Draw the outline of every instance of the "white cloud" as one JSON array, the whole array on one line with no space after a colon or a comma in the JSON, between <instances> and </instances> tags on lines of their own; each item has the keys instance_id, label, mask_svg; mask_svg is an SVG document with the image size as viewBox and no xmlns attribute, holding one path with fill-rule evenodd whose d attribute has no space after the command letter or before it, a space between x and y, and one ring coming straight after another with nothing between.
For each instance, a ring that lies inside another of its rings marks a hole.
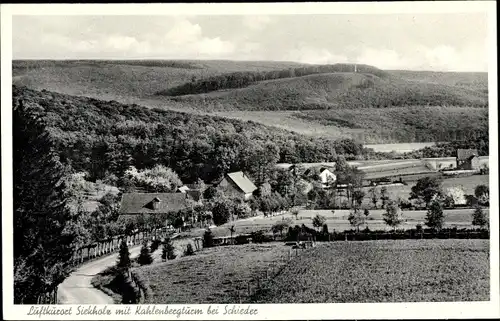
<instances>
[{"instance_id":1,"label":"white cloud","mask_svg":"<svg viewBox=\"0 0 500 321\"><path fill-rule=\"evenodd\" d=\"M255 16L244 16L242 20L243 25L247 28L256 31L262 30L271 22L271 18L269 16L263 15L257 15Z\"/></svg>"},{"instance_id":2,"label":"white cloud","mask_svg":"<svg viewBox=\"0 0 500 321\"><path fill-rule=\"evenodd\" d=\"M404 57L397 53L396 51L388 49L383 49L367 48L356 58L356 62L358 63L370 65L382 69L406 69L414 67L414 63L406 57Z\"/></svg>"},{"instance_id":3,"label":"white cloud","mask_svg":"<svg viewBox=\"0 0 500 321\"><path fill-rule=\"evenodd\" d=\"M317 49L309 47L303 47L299 49L294 49L290 51L283 56L283 60L299 62L303 63L320 64L325 64L344 63L349 62L348 57L341 55L332 54L329 50L323 48L321 49Z\"/></svg>"}]
</instances>

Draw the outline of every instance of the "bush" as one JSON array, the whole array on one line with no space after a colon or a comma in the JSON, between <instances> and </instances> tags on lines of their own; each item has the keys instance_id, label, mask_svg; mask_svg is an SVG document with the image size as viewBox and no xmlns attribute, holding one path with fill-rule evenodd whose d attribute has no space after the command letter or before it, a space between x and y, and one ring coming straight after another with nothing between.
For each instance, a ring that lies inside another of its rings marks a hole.
<instances>
[{"instance_id":1,"label":"bush","mask_svg":"<svg viewBox=\"0 0 500 321\"><path fill-rule=\"evenodd\" d=\"M168 259L168 260L172 260L176 258L174 248L170 239L170 238L167 237L163 243L162 254L162 258L164 261Z\"/></svg>"},{"instance_id":2,"label":"bush","mask_svg":"<svg viewBox=\"0 0 500 321\"><path fill-rule=\"evenodd\" d=\"M235 241L234 239L236 245L248 244L249 243L248 236L243 235L239 235L235 237Z\"/></svg>"},{"instance_id":3,"label":"bush","mask_svg":"<svg viewBox=\"0 0 500 321\"><path fill-rule=\"evenodd\" d=\"M191 243L187 244L186 250L184 251L184 255L186 256L190 256L195 254L193 248L191 244L189 244Z\"/></svg>"},{"instance_id":4,"label":"bush","mask_svg":"<svg viewBox=\"0 0 500 321\"><path fill-rule=\"evenodd\" d=\"M214 246L213 237L212 233L210 229L207 229L204 234L203 239L203 247L206 248L212 247Z\"/></svg>"},{"instance_id":5,"label":"bush","mask_svg":"<svg viewBox=\"0 0 500 321\"><path fill-rule=\"evenodd\" d=\"M153 253L158 249L161 243L162 242L158 239L156 239L152 241L150 248L150 252Z\"/></svg>"},{"instance_id":6,"label":"bush","mask_svg":"<svg viewBox=\"0 0 500 321\"><path fill-rule=\"evenodd\" d=\"M483 210L480 205L477 205L474 211L473 216L472 224L475 226L479 226L482 228L483 228L488 225L488 221L486 216Z\"/></svg>"}]
</instances>

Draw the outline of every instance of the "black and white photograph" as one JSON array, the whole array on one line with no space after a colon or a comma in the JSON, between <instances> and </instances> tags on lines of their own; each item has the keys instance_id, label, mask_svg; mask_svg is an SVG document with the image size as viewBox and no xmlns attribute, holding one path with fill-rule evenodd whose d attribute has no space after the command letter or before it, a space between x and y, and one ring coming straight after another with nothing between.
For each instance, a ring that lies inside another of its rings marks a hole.
<instances>
[{"instance_id":1,"label":"black and white photograph","mask_svg":"<svg viewBox=\"0 0 500 321\"><path fill-rule=\"evenodd\" d=\"M486 1L461 2L379 3L324 4L254 4L60 5L2 5L2 191L4 308L9 305L11 318L34 319L95 318L101 319L268 319L283 311L286 319L407 317L410 310L430 316L500 316L498 273L498 141L495 3ZM357 305L339 307L339 303L360 304L373 312L361 314Z\"/></svg>"}]
</instances>

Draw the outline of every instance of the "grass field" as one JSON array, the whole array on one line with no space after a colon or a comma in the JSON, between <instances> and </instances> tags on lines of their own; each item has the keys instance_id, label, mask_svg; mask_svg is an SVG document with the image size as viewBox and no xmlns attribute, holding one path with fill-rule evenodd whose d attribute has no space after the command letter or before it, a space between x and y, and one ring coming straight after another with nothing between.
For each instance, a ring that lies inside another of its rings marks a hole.
<instances>
[{"instance_id":1,"label":"grass field","mask_svg":"<svg viewBox=\"0 0 500 321\"><path fill-rule=\"evenodd\" d=\"M253 298L253 303L315 303L430 302L465 301L489 301L489 240L401 240L395 241L340 242L323 244L308 251L291 262L273 281L269 287Z\"/></svg>"},{"instance_id":2,"label":"grass field","mask_svg":"<svg viewBox=\"0 0 500 321\"><path fill-rule=\"evenodd\" d=\"M237 290L247 294L247 283L257 277L262 277L262 275L270 265L280 266L285 264L289 248L280 243L259 245L255 244L209 248L197 253L193 256L188 256L176 260L144 267L138 268L148 282L154 294L146 303L161 304L183 304L196 302L197 304L220 303L237 303Z\"/></svg>"},{"instance_id":3,"label":"grass field","mask_svg":"<svg viewBox=\"0 0 500 321\"><path fill-rule=\"evenodd\" d=\"M287 264L289 248L279 243L258 245L254 244L209 248L190 256L172 261L137 268L150 285L153 295L146 303L159 304L179 304L194 302L202 304L215 303L235 303L241 295L242 302L269 303L387 302L462 301L489 300L489 240L400 240L396 241L338 242L320 244L315 248L307 250ZM248 296L248 283L253 294L257 285L256 279L262 279L272 265L276 272L279 267L285 267L264 290L253 296Z\"/></svg>"}]
</instances>

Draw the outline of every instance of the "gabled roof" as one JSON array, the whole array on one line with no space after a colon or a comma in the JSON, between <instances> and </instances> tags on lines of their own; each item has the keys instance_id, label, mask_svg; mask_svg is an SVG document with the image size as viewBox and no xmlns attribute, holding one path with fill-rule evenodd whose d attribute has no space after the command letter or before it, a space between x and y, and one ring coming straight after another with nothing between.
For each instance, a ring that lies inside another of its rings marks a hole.
<instances>
[{"instance_id":1,"label":"gabled roof","mask_svg":"<svg viewBox=\"0 0 500 321\"><path fill-rule=\"evenodd\" d=\"M157 213L167 213L172 211L176 211L187 208L189 206L187 201L186 194L182 193L124 193L122 197L120 211L121 214L137 214L146 213L150 214ZM155 210L151 203L157 202L157 209Z\"/></svg>"},{"instance_id":2,"label":"gabled roof","mask_svg":"<svg viewBox=\"0 0 500 321\"><path fill-rule=\"evenodd\" d=\"M243 172L239 171L239 172L228 173L227 176L237 187L245 193L245 194L254 192L257 188L249 178Z\"/></svg>"},{"instance_id":3,"label":"gabled roof","mask_svg":"<svg viewBox=\"0 0 500 321\"><path fill-rule=\"evenodd\" d=\"M469 159L474 156L478 156L478 152L477 149L458 149L457 152L457 160L465 160Z\"/></svg>"},{"instance_id":4,"label":"gabled roof","mask_svg":"<svg viewBox=\"0 0 500 321\"><path fill-rule=\"evenodd\" d=\"M279 163L275 165L276 168L289 169L293 169L296 165L300 165L301 166L305 169L316 167L322 167L330 169L335 169L336 165L336 162L319 162L317 163L299 163L295 164L285 163Z\"/></svg>"},{"instance_id":5,"label":"gabled roof","mask_svg":"<svg viewBox=\"0 0 500 321\"><path fill-rule=\"evenodd\" d=\"M187 193L185 192L191 189L187 186L185 184L184 186L178 187L177 190L178 191L182 193Z\"/></svg>"}]
</instances>

